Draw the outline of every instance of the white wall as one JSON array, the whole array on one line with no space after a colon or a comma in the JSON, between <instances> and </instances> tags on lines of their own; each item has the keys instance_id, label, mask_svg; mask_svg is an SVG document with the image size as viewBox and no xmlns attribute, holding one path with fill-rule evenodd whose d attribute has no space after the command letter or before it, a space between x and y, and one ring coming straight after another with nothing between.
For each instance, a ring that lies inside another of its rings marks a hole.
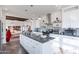
<instances>
[{"instance_id":1,"label":"white wall","mask_svg":"<svg viewBox=\"0 0 79 59\"><path fill-rule=\"evenodd\" d=\"M43 17L39 20L40 22L40 26L45 26L45 23L49 23L48 22L46 15L45 16L41 16ZM44 22L43 23L43 21L44 21Z\"/></svg>"},{"instance_id":2,"label":"white wall","mask_svg":"<svg viewBox=\"0 0 79 59\"><path fill-rule=\"evenodd\" d=\"M45 26L45 24L44 23L48 23L48 21L46 15L45 15L40 18L42 19L38 19L30 21L30 20L25 23L26 24L28 24L32 26L32 29L36 28L40 28L41 26ZM56 17L60 18L58 19L62 21L62 14L61 13L63 12L59 11L58 12L50 13L52 14L51 17L51 22L54 23L52 22L56 20ZM53 24L52 27L55 27L56 24ZM58 25L60 26L61 27L62 27L62 23ZM43 21L44 19L44 22Z\"/></svg>"},{"instance_id":3,"label":"white wall","mask_svg":"<svg viewBox=\"0 0 79 59\"><path fill-rule=\"evenodd\" d=\"M6 20L6 28L9 26L21 26L26 25L24 26L29 25L30 25L32 29L33 31L34 29L35 28L39 28L40 26L40 21L38 20L30 20L22 22L23 21L18 21Z\"/></svg>"},{"instance_id":4,"label":"white wall","mask_svg":"<svg viewBox=\"0 0 79 59\"><path fill-rule=\"evenodd\" d=\"M33 28L31 29L34 30L34 28L40 28L41 26L45 26L45 24L44 24L45 23L49 23L48 22L46 15L45 15L40 18L42 19L39 19L29 20L24 23L25 25L29 25ZM61 16L62 18L61 11L56 12L52 13L51 18L51 20L52 22L56 20L56 17L58 17L60 21L61 19L62 21ZM43 24L43 22L44 19L44 21L45 22ZM62 28L61 24L60 25Z\"/></svg>"},{"instance_id":5,"label":"white wall","mask_svg":"<svg viewBox=\"0 0 79 59\"><path fill-rule=\"evenodd\" d=\"M20 21L18 21L6 20L6 28L9 26L22 26L24 22Z\"/></svg>"},{"instance_id":6,"label":"white wall","mask_svg":"<svg viewBox=\"0 0 79 59\"><path fill-rule=\"evenodd\" d=\"M23 23L23 25L27 26L26 25L32 26L31 27L33 31L35 28L39 28L40 26L40 22L41 21L37 20L33 19L35 20L28 20Z\"/></svg>"},{"instance_id":7,"label":"white wall","mask_svg":"<svg viewBox=\"0 0 79 59\"><path fill-rule=\"evenodd\" d=\"M52 22L56 20L56 17L60 18L59 19L59 20L63 20L61 18L62 16L61 11L59 11L52 13L51 17L52 21Z\"/></svg>"},{"instance_id":8,"label":"white wall","mask_svg":"<svg viewBox=\"0 0 79 59\"><path fill-rule=\"evenodd\" d=\"M73 10L65 11L63 9L62 18L62 23L63 21L62 26L64 28L79 28L79 9L73 9L75 10L71 9Z\"/></svg>"},{"instance_id":9,"label":"white wall","mask_svg":"<svg viewBox=\"0 0 79 59\"><path fill-rule=\"evenodd\" d=\"M27 26L27 25L31 26L31 27L33 31L33 27L35 27L35 22L31 20L28 20L24 22L22 26Z\"/></svg>"},{"instance_id":10,"label":"white wall","mask_svg":"<svg viewBox=\"0 0 79 59\"><path fill-rule=\"evenodd\" d=\"M62 23L54 23L52 22L55 21L58 16L58 18L61 22L62 20L62 11L58 11L53 13L52 12L51 19L52 24L53 23L53 27L57 27L57 24L60 25L58 27L62 27Z\"/></svg>"}]
</instances>

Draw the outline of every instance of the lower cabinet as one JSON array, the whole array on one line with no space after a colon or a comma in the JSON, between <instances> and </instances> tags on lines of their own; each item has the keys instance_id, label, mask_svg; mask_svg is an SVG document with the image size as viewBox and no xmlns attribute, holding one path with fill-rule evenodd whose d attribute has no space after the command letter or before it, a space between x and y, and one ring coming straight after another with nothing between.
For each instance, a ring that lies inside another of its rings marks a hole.
<instances>
[{"instance_id":1,"label":"lower cabinet","mask_svg":"<svg viewBox=\"0 0 79 59\"><path fill-rule=\"evenodd\" d=\"M20 35L20 43L24 48L26 51L32 54L48 54L53 53L52 45L53 41L50 41L45 43L41 43L32 39L27 37L23 35Z\"/></svg>"},{"instance_id":2,"label":"lower cabinet","mask_svg":"<svg viewBox=\"0 0 79 59\"><path fill-rule=\"evenodd\" d=\"M62 45L63 53L66 54L74 54L75 52L75 54L79 53L79 38L77 37L64 36L63 37L62 41Z\"/></svg>"},{"instance_id":3,"label":"lower cabinet","mask_svg":"<svg viewBox=\"0 0 79 59\"><path fill-rule=\"evenodd\" d=\"M38 41L38 43L34 41L34 40L27 37L23 35L20 35L20 44L23 46L25 50L32 54L38 54L42 53L42 50L41 45Z\"/></svg>"},{"instance_id":4,"label":"lower cabinet","mask_svg":"<svg viewBox=\"0 0 79 59\"><path fill-rule=\"evenodd\" d=\"M60 48L62 48L64 54L69 54L78 53L79 55L79 38L78 37L74 37L64 36L65 35L61 36L58 36L50 35L56 38L55 39L45 43L41 43L32 39L27 37L23 35L20 35L20 43L24 48L25 50L32 54L54 54L55 53L56 54L61 53Z\"/></svg>"}]
</instances>

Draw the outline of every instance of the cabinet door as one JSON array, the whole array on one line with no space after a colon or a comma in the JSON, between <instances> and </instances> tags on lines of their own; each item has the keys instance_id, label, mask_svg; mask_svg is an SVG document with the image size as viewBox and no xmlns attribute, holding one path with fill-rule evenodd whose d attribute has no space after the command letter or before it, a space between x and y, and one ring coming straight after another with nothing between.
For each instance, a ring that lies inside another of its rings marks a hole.
<instances>
[{"instance_id":1,"label":"cabinet door","mask_svg":"<svg viewBox=\"0 0 79 59\"><path fill-rule=\"evenodd\" d=\"M62 19L63 19L62 22L62 27L65 28L79 28L79 9L75 10L65 12L67 11L64 12L64 10L62 15L63 16Z\"/></svg>"},{"instance_id":2,"label":"cabinet door","mask_svg":"<svg viewBox=\"0 0 79 59\"><path fill-rule=\"evenodd\" d=\"M26 37L22 35L20 38L20 42L21 44L25 49L27 51L32 54L41 54L42 52L42 47L43 43L42 45L41 43L30 38Z\"/></svg>"},{"instance_id":3,"label":"cabinet door","mask_svg":"<svg viewBox=\"0 0 79 59\"><path fill-rule=\"evenodd\" d=\"M31 42L32 50L34 54L38 54L42 53L42 44L37 41L36 41L32 39L30 42Z\"/></svg>"},{"instance_id":4,"label":"cabinet door","mask_svg":"<svg viewBox=\"0 0 79 59\"><path fill-rule=\"evenodd\" d=\"M20 36L20 43L23 47L24 49L30 53L31 53L31 50L32 48L29 42L30 42L25 36L21 35Z\"/></svg>"},{"instance_id":5,"label":"cabinet door","mask_svg":"<svg viewBox=\"0 0 79 59\"><path fill-rule=\"evenodd\" d=\"M79 38L73 37L64 37L63 40L63 44L62 45L64 46L62 46L64 53L73 53L77 53L77 50L79 54L78 48L79 50ZM66 52L66 51L67 51L68 52Z\"/></svg>"},{"instance_id":6,"label":"cabinet door","mask_svg":"<svg viewBox=\"0 0 79 59\"><path fill-rule=\"evenodd\" d=\"M36 54L41 53L41 47L39 43L36 43L38 42L33 40L33 39L27 37L23 37L23 39L21 41L22 46L26 49L25 50L32 54Z\"/></svg>"},{"instance_id":7,"label":"cabinet door","mask_svg":"<svg viewBox=\"0 0 79 59\"><path fill-rule=\"evenodd\" d=\"M37 54L41 54L42 52L42 45L35 44L33 45L34 51L34 53Z\"/></svg>"},{"instance_id":8,"label":"cabinet door","mask_svg":"<svg viewBox=\"0 0 79 59\"><path fill-rule=\"evenodd\" d=\"M68 38L63 38L63 43L68 44L74 47L79 47L79 39L75 37L66 37Z\"/></svg>"}]
</instances>

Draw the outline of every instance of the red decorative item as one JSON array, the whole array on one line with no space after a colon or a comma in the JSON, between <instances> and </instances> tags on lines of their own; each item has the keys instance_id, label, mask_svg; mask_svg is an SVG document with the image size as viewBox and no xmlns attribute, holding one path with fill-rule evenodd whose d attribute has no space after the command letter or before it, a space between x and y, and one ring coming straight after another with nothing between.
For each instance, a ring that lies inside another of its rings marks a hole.
<instances>
[{"instance_id":1,"label":"red decorative item","mask_svg":"<svg viewBox=\"0 0 79 59\"><path fill-rule=\"evenodd\" d=\"M11 38L11 34L10 30L7 30L6 33L6 42L9 42Z\"/></svg>"}]
</instances>

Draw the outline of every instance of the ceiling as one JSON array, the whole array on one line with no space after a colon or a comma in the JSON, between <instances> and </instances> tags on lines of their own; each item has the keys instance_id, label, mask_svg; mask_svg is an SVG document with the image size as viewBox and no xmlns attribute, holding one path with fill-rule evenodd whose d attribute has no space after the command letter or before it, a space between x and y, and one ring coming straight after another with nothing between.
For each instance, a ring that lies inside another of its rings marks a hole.
<instances>
[{"instance_id":1,"label":"ceiling","mask_svg":"<svg viewBox=\"0 0 79 59\"><path fill-rule=\"evenodd\" d=\"M57 5L59 6L55 5L4 5L5 10L6 10L8 15L10 16L10 14L13 14L17 16L27 18L27 19L32 18L37 18L47 14L48 13L56 12L57 11L61 9L62 8L68 7L68 5Z\"/></svg>"}]
</instances>

